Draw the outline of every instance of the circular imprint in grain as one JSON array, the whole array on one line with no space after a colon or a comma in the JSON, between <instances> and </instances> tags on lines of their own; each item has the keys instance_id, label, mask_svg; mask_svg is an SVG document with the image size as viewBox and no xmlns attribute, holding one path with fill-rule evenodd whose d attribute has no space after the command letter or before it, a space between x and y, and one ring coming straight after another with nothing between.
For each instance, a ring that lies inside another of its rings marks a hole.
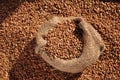
<instances>
[{"instance_id":1,"label":"circular imprint in grain","mask_svg":"<svg viewBox=\"0 0 120 80\"><path fill-rule=\"evenodd\" d=\"M47 42L46 46L43 47L44 49L47 53L48 54L53 57L57 57L63 59L67 59L78 58L82 52L83 46L83 42L82 29L78 28L78 27L73 20L67 20L61 23L58 23L53 29L48 32L47 36L44 36L44 39L48 41Z\"/></svg>"}]
</instances>

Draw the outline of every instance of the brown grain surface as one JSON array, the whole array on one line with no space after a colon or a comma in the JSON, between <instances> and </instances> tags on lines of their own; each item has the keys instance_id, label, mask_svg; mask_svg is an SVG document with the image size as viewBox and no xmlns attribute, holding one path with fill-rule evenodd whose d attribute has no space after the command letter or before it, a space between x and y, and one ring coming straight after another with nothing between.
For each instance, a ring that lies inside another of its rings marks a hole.
<instances>
[{"instance_id":1,"label":"brown grain surface","mask_svg":"<svg viewBox=\"0 0 120 80\"><path fill-rule=\"evenodd\" d=\"M47 53L48 54L53 57L57 57L63 59L68 59L77 58L81 55L83 48L84 43L83 40L82 34L83 34L81 29L79 29L77 25L76 25L74 21L70 20L72 21L65 20L67 21L62 22L64 23L59 23L56 25L55 26L52 30L49 31L47 37L46 35L45 40L47 40L47 43L45 47L43 47L44 49Z\"/></svg>"},{"instance_id":2,"label":"brown grain surface","mask_svg":"<svg viewBox=\"0 0 120 80\"><path fill-rule=\"evenodd\" d=\"M8 72L9 68L9 62L5 55L5 54L0 52L0 80L8 80L9 78Z\"/></svg>"},{"instance_id":3,"label":"brown grain surface","mask_svg":"<svg viewBox=\"0 0 120 80\"><path fill-rule=\"evenodd\" d=\"M10 80L119 80L120 78L120 67L119 69L120 63L120 11L120 2L116 0L108 0L103 2L103 0L50 0L25 0L27 1L21 0L0 0L0 52L5 53L6 57L8 58L9 62L11 68L9 72ZM81 73L77 74L71 74L58 71L53 71L51 66L44 62L44 60L38 55L34 54L35 42L35 37L38 29L37 25L41 24L51 16L51 15L66 16L75 16L80 15L87 19L88 22L92 24L95 28L101 35L104 40L106 45L106 49L102 55L100 57L96 64L90 66Z\"/></svg>"}]
</instances>

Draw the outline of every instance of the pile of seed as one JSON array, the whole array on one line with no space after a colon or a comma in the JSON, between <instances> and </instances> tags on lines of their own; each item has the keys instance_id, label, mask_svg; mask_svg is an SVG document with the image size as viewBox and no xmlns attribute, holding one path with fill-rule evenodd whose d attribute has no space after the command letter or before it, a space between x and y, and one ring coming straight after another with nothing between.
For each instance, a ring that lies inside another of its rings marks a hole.
<instances>
[{"instance_id":1,"label":"pile of seed","mask_svg":"<svg viewBox=\"0 0 120 80\"><path fill-rule=\"evenodd\" d=\"M53 29L49 31L47 36L45 38L47 41L47 45L44 47L48 54L54 57L56 56L57 57L64 59L68 59L75 58L79 57L82 52L83 48L83 41L82 34L82 30L78 28L73 21L69 21L67 20L62 23L58 23Z\"/></svg>"},{"instance_id":2,"label":"pile of seed","mask_svg":"<svg viewBox=\"0 0 120 80\"><path fill-rule=\"evenodd\" d=\"M5 53L9 61L9 62L4 64L10 64L10 69L9 74L10 80L119 80L120 76L120 67L119 69L120 63L120 15L120 2L117 0L0 0L0 52L1 52ZM50 15L65 16L75 16L80 15L85 18L89 22L93 24L94 24L95 29L99 32L105 42L106 49L102 54L100 57L98 62L94 65L92 65L83 71L82 75L78 74L70 74L58 71L52 71L50 65L45 62L41 57L35 54L34 55L35 42L34 37L35 39L38 28L37 25L41 25ZM3 62L5 58L1 58ZM4 74L4 69L3 72Z\"/></svg>"}]
</instances>

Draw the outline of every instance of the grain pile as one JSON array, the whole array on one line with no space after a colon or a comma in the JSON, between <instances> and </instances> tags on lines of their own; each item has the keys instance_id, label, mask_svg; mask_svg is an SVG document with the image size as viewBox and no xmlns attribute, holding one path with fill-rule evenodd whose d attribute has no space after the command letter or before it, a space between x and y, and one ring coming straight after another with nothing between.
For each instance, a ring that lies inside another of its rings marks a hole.
<instances>
[{"instance_id":1,"label":"grain pile","mask_svg":"<svg viewBox=\"0 0 120 80\"><path fill-rule=\"evenodd\" d=\"M5 54L9 61L11 69L9 72L10 80L86 80L84 79L93 80L119 80L120 78L120 68L119 70L120 62L120 31L120 2L116 0L104 0L0 0L0 52L6 53ZM39 55L35 55L34 52L35 44L36 44L34 39L36 35L38 28L36 25L41 25L48 17L52 15L65 16L76 16L80 14L85 18L86 18L88 22L90 22L102 36L104 40L106 45L106 49L102 55L101 55L99 60L96 64L89 66L82 74L71 74L65 73L58 71L53 71L51 66L44 62L44 61Z\"/></svg>"},{"instance_id":2,"label":"grain pile","mask_svg":"<svg viewBox=\"0 0 120 80\"><path fill-rule=\"evenodd\" d=\"M45 51L53 57L56 57L54 56L64 59L70 59L79 57L82 52L83 48L83 41L82 34L82 30L81 30L76 26L74 21L69 21L67 20L62 23L58 23L52 30L48 32L48 35L44 38L47 40L47 44L45 48Z\"/></svg>"}]
</instances>

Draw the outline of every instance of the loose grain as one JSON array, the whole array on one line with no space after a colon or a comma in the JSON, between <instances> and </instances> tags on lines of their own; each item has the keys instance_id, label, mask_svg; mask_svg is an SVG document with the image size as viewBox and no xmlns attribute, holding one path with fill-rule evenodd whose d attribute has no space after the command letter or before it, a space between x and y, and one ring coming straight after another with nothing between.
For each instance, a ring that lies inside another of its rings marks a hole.
<instances>
[{"instance_id":1,"label":"loose grain","mask_svg":"<svg viewBox=\"0 0 120 80\"><path fill-rule=\"evenodd\" d=\"M53 29L49 31L47 36L45 38L47 41L47 45L45 47L45 52L46 50L48 54L54 57L56 56L57 57L64 59L70 59L79 57L82 52L83 46L82 30L79 29L79 32L77 27L74 22L75 21L67 21L69 20L65 21L62 23L58 23Z\"/></svg>"},{"instance_id":2,"label":"loose grain","mask_svg":"<svg viewBox=\"0 0 120 80\"><path fill-rule=\"evenodd\" d=\"M107 0L107 2L102 0L35 0L31 3L30 0L0 0L0 48L0 52L4 52L6 55L8 59L11 66L11 70L9 71L10 79L11 80L46 80L44 79L51 80L93 80L91 79L98 80L119 80L120 68L119 70L120 62L120 21L119 17L120 13L120 4L118 0ZM39 25L45 21L46 17L52 16L50 15L67 16L75 16L80 15L87 19L88 22L95 24L94 28L95 27L101 35L105 42L106 48L105 52L102 54L97 64L93 65L89 67L84 71L83 71L82 75L78 74L77 75L69 74L58 71L52 71L50 66L44 62L44 60L39 56L34 54L34 46L32 45L35 45L34 40L31 40L36 36L33 36L37 34L35 32L37 31L38 27L34 27L34 26ZM45 9L44 5L48 7Z\"/></svg>"},{"instance_id":3,"label":"loose grain","mask_svg":"<svg viewBox=\"0 0 120 80\"><path fill-rule=\"evenodd\" d=\"M8 76L9 68L9 62L6 56L5 57L5 53L0 52L0 80L9 80L9 74Z\"/></svg>"}]
</instances>

